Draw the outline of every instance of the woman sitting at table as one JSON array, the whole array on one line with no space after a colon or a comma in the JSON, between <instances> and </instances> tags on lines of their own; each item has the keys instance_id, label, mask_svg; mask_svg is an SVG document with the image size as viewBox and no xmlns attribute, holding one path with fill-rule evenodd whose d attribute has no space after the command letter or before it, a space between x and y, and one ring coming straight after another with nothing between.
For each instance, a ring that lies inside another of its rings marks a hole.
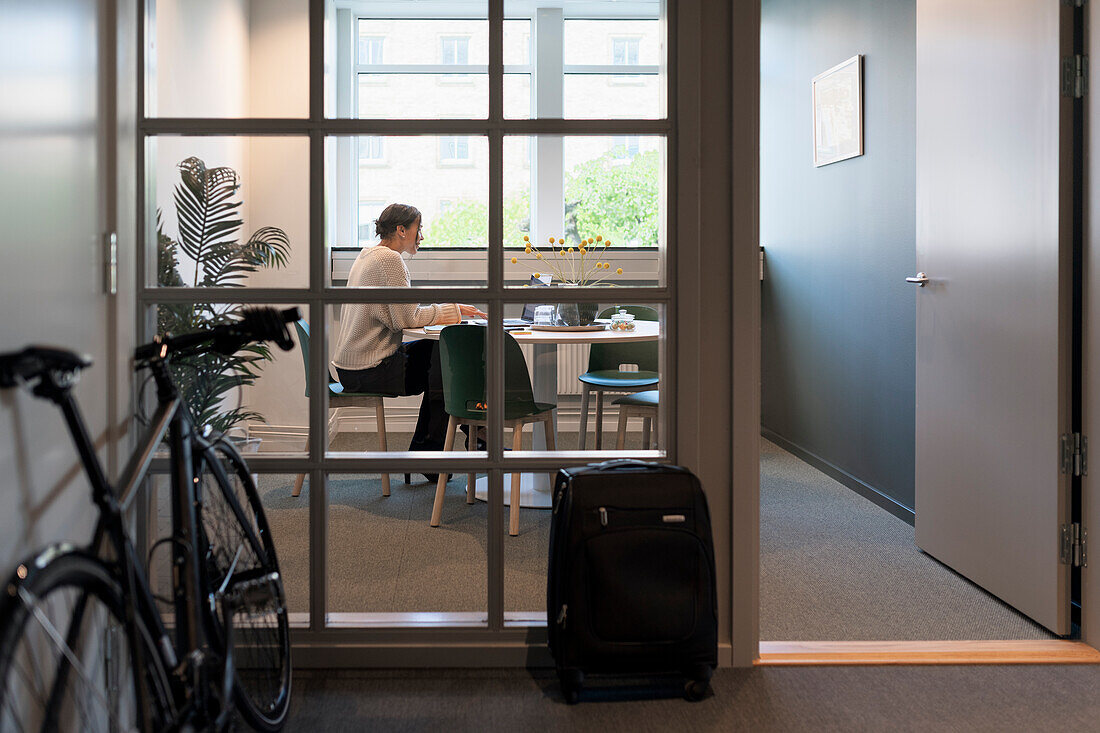
<instances>
[{"instance_id":1,"label":"woman sitting at table","mask_svg":"<svg viewBox=\"0 0 1100 733\"><path fill-rule=\"evenodd\" d=\"M448 421L445 411L437 341L426 339L402 343L402 329L460 322L462 317L487 317L486 313L473 306L453 303L422 306L414 303L350 303L342 306L340 332L332 364L345 391L375 393L392 396L424 394L410 450L442 450ZM416 254L422 240L420 211L412 206L394 203L386 207L375 222L376 232L381 239L379 244L362 250L352 266L348 281L348 287L410 287L410 275L401 253Z\"/></svg>"}]
</instances>

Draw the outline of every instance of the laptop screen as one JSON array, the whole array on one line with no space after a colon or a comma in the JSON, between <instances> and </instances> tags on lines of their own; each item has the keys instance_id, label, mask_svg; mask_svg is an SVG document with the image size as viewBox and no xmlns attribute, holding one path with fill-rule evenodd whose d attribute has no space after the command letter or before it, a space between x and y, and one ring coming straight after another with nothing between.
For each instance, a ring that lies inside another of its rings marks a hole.
<instances>
[{"instance_id":1,"label":"laptop screen","mask_svg":"<svg viewBox=\"0 0 1100 733\"><path fill-rule=\"evenodd\" d=\"M524 305L523 313L520 319L527 322L533 322L534 318L535 308L541 304L535 303L529 303ZM551 274L544 274L537 278L533 274L530 279L530 286L549 286L553 278Z\"/></svg>"}]
</instances>

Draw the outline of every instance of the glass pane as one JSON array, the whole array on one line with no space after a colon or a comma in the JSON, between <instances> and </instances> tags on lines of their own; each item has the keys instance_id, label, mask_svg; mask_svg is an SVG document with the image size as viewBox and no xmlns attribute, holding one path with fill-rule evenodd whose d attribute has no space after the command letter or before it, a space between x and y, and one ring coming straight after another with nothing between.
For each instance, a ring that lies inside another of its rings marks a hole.
<instances>
[{"instance_id":1,"label":"glass pane","mask_svg":"<svg viewBox=\"0 0 1100 733\"><path fill-rule=\"evenodd\" d=\"M503 28L503 64L508 65L525 65L531 63L531 20L523 20L505 20Z\"/></svg>"},{"instance_id":2,"label":"glass pane","mask_svg":"<svg viewBox=\"0 0 1100 733\"><path fill-rule=\"evenodd\" d=\"M564 84L564 101L565 117L577 119L626 118L652 119L661 117L661 88L660 77L655 74L582 74L566 73Z\"/></svg>"},{"instance_id":3,"label":"glass pane","mask_svg":"<svg viewBox=\"0 0 1100 733\"><path fill-rule=\"evenodd\" d=\"M504 212L505 276L507 285L527 285L533 275L552 277L551 282L591 285L606 284L657 285L663 283L664 238L667 201L665 140L659 136L542 136L504 138Z\"/></svg>"},{"instance_id":4,"label":"glass pane","mask_svg":"<svg viewBox=\"0 0 1100 733\"><path fill-rule=\"evenodd\" d=\"M553 476L545 473L520 473L521 497L517 520L517 535L509 536L511 525L511 501L512 473L504 476L504 584L505 623L517 625L546 625L546 586L550 521L552 516L550 500L550 488L553 484ZM524 431L525 444L529 439L530 427ZM511 437L509 433L507 444L511 445Z\"/></svg>"},{"instance_id":5,"label":"glass pane","mask_svg":"<svg viewBox=\"0 0 1100 733\"><path fill-rule=\"evenodd\" d=\"M567 19L564 24L564 63L568 65L657 65L662 63L662 42L660 23L657 19L658 3L651 3L653 19L624 20L593 20Z\"/></svg>"},{"instance_id":6,"label":"glass pane","mask_svg":"<svg viewBox=\"0 0 1100 733\"><path fill-rule=\"evenodd\" d=\"M579 398L579 422L562 426L562 442L567 446L585 450L640 451L664 450L665 421L667 410L659 398L659 384L667 348L665 309L658 304L633 304L610 301L598 305L595 323L604 325L607 330L596 333L578 363L568 364L568 356L559 359L559 371L577 372L577 376L558 382L561 401L567 403ZM584 376L595 372L601 373L598 381ZM570 392L578 397L567 397ZM564 343L558 350L563 353Z\"/></svg>"},{"instance_id":7,"label":"glass pane","mask_svg":"<svg viewBox=\"0 0 1100 733\"><path fill-rule=\"evenodd\" d=\"M170 368L173 378L196 424L201 427L207 425L240 441L251 452L288 455L303 455L307 449L309 418L304 353L298 346L298 329L290 327L297 346L289 352L269 343L257 349L242 350L229 357L211 352L174 360ZM157 335L182 335L236 320L242 315L245 306L230 304L193 303L163 303L154 307L152 315ZM298 305L301 314L308 314L307 307ZM289 305L276 305L280 309L293 307Z\"/></svg>"},{"instance_id":8,"label":"glass pane","mask_svg":"<svg viewBox=\"0 0 1100 733\"><path fill-rule=\"evenodd\" d=\"M465 475L452 478L445 491L440 527L430 527L436 485L422 482L407 486L394 474L390 496L384 496L380 474L329 474L328 479L328 624L332 626L483 625L487 624L486 503L478 501L465 503Z\"/></svg>"},{"instance_id":9,"label":"glass pane","mask_svg":"<svg viewBox=\"0 0 1100 733\"><path fill-rule=\"evenodd\" d=\"M371 10L364 5L365 16L356 17L351 9L337 9L335 23L328 24L326 48L329 67L335 71L326 77L327 112L336 116L381 119L430 119L453 118L484 119L488 112L488 25L484 3L445 11L462 13L465 17L415 17L426 13L422 3L398 1L376 12L386 17L370 17ZM510 31L510 44L520 53L525 39L521 32Z\"/></svg>"},{"instance_id":10,"label":"glass pane","mask_svg":"<svg viewBox=\"0 0 1100 733\"><path fill-rule=\"evenodd\" d=\"M161 136L147 139L147 179L153 190L154 209L147 218L147 282L152 286L219 287L307 287L309 283L309 146L307 137L233 137Z\"/></svg>"},{"instance_id":11,"label":"glass pane","mask_svg":"<svg viewBox=\"0 0 1100 733\"><path fill-rule=\"evenodd\" d=\"M531 74L505 74L503 78L503 115L509 119L527 119L531 117Z\"/></svg>"},{"instance_id":12,"label":"glass pane","mask_svg":"<svg viewBox=\"0 0 1100 733\"><path fill-rule=\"evenodd\" d=\"M358 77L358 117L376 119L424 119L463 118L484 119L488 113L488 74L468 73L414 73L360 73Z\"/></svg>"},{"instance_id":13,"label":"glass pane","mask_svg":"<svg viewBox=\"0 0 1100 733\"><path fill-rule=\"evenodd\" d=\"M372 247L380 242L377 220L388 205L396 203L413 207L420 213L422 239L418 247L409 242L403 256L412 287L447 285L484 286L487 275L486 248L488 233L488 142L483 136L446 136L330 137L326 145L326 221L332 285L348 285L352 265L362 249ZM368 278L359 278L357 287L377 286Z\"/></svg>"},{"instance_id":14,"label":"glass pane","mask_svg":"<svg viewBox=\"0 0 1100 733\"><path fill-rule=\"evenodd\" d=\"M461 343L455 347L472 353L459 363L450 351L448 364L441 360L440 333L457 320L461 311L457 304L423 304L411 303L347 303L330 307L327 326L330 373L337 382L329 398L330 410L340 409L329 426L328 454L345 458L380 452L432 451L437 458L447 446L449 413L484 420L485 380L482 351ZM476 449L466 444L467 429L454 434L453 450ZM473 313L463 319L483 326L485 317ZM427 481L421 473L409 477L416 486ZM445 409L449 392L452 408L459 406L463 411ZM485 313L485 303L472 303L472 307ZM403 476L393 476L393 485L404 484ZM467 338L484 338L483 333L474 333ZM364 261L373 267L375 259Z\"/></svg>"},{"instance_id":15,"label":"glass pane","mask_svg":"<svg viewBox=\"0 0 1100 733\"><path fill-rule=\"evenodd\" d=\"M297 477L289 474L252 474L266 519L282 576L291 627L307 627L309 622L309 557L304 548L309 548L309 524L308 493L303 493L298 497L292 496ZM145 525L148 529L149 549L159 540L172 535L170 479L164 475L157 475L150 478L148 497L148 514ZM153 592L163 598L171 598L171 544L162 542L151 554L143 553L143 557L149 557L149 575ZM159 608L170 623L174 610L170 604L158 603ZM249 444L239 445L247 462L249 458Z\"/></svg>"},{"instance_id":16,"label":"glass pane","mask_svg":"<svg viewBox=\"0 0 1100 733\"><path fill-rule=\"evenodd\" d=\"M147 114L152 117L205 117L228 118L265 117L308 117L308 73L309 69L308 0L281 0L277 2L243 3L238 0L206 0L202 2L180 2L176 0L151 0L148 12L150 24L146 64Z\"/></svg>"}]
</instances>

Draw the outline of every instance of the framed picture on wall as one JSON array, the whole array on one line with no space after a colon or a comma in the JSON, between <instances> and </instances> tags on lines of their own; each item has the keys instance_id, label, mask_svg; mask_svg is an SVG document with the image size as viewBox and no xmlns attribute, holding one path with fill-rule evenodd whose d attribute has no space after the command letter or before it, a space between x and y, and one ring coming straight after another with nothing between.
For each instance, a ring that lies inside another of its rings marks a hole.
<instances>
[{"instance_id":1,"label":"framed picture on wall","mask_svg":"<svg viewBox=\"0 0 1100 733\"><path fill-rule=\"evenodd\" d=\"M858 156L863 154L862 113L862 79L863 55L859 54L814 77L812 81L812 100L814 135L814 165L818 167Z\"/></svg>"}]
</instances>

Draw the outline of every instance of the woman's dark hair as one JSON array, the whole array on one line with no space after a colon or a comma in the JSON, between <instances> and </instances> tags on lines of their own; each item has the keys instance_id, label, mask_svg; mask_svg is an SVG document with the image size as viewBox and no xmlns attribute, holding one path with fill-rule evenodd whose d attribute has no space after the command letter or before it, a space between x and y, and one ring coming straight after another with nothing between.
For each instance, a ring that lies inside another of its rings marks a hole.
<instances>
[{"instance_id":1,"label":"woman's dark hair","mask_svg":"<svg viewBox=\"0 0 1100 733\"><path fill-rule=\"evenodd\" d=\"M394 234L398 226L410 227L421 219L421 212L414 206L395 203L387 206L375 221L376 234L382 239L386 239Z\"/></svg>"}]
</instances>

